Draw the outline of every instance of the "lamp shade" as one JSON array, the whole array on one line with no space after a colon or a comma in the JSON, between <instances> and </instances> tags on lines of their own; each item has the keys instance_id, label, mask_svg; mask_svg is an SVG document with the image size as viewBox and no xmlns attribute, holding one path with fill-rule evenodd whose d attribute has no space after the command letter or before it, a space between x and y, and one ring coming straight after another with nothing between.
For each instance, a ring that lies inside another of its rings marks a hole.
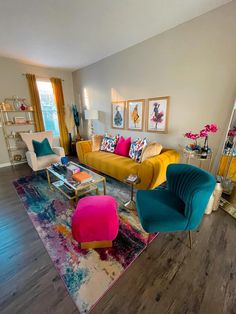
<instances>
[{"instance_id":1,"label":"lamp shade","mask_svg":"<svg viewBox=\"0 0 236 314\"><path fill-rule=\"evenodd\" d=\"M85 110L84 112L86 121L87 120L97 120L98 118L98 111L93 109L89 109L91 110Z\"/></svg>"}]
</instances>

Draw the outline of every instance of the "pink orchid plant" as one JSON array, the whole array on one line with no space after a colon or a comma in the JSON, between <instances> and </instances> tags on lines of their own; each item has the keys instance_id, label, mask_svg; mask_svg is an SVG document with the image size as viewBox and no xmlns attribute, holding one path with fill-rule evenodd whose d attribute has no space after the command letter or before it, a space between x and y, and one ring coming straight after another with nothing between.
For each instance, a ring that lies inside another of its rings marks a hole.
<instances>
[{"instance_id":1,"label":"pink orchid plant","mask_svg":"<svg viewBox=\"0 0 236 314\"><path fill-rule=\"evenodd\" d=\"M207 132L210 133L216 133L218 130L218 126L215 124L207 124L209 125L205 125L205 127L204 127Z\"/></svg>"},{"instance_id":2,"label":"pink orchid plant","mask_svg":"<svg viewBox=\"0 0 236 314\"><path fill-rule=\"evenodd\" d=\"M184 137L195 141L195 144L191 145L192 149L199 149L199 146L197 144L197 139L202 138L203 138L207 139L210 132L211 133L216 133L218 130L218 126L215 124L206 124L203 129L198 133L192 133L191 131L184 134ZM236 134L236 127L234 127L234 130L231 130L235 132L235 136Z\"/></svg>"},{"instance_id":3,"label":"pink orchid plant","mask_svg":"<svg viewBox=\"0 0 236 314\"><path fill-rule=\"evenodd\" d=\"M199 134L192 133L191 131L186 133L185 134L184 136L188 138L196 141L200 136L199 135Z\"/></svg>"}]
</instances>

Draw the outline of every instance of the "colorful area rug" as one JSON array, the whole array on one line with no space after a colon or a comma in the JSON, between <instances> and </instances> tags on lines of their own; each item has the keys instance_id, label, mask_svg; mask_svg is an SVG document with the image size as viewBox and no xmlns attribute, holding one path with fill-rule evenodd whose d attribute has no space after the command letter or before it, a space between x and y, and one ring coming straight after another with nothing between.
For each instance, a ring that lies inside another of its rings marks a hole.
<instances>
[{"instance_id":1,"label":"colorful area rug","mask_svg":"<svg viewBox=\"0 0 236 314\"><path fill-rule=\"evenodd\" d=\"M140 254L146 246L148 235L142 228L139 222L136 212L126 210L119 205L119 212L120 224L118 236L114 242L112 248L82 250L77 242L72 238L71 227L71 217L74 211L69 208L69 202L57 191L54 192L49 189L45 175L41 174L36 176L30 176L18 179L14 183L16 190L26 209L31 220L46 248L54 264L65 284L80 313L86 313L90 311L105 293ZM129 198L129 189L125 185L107 177L107 194L114 196L120 205Z\"/></svg>"}]
</instances>

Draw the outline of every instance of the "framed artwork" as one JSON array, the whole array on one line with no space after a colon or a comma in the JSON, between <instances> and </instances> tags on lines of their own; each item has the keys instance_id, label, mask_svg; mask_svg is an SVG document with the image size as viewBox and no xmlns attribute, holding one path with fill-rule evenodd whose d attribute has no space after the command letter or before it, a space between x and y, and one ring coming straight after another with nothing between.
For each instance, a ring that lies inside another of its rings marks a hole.
<instances>
[{"instance_id":1,"label":"framed artwork","mask_svg":"<svg viewBox=\"0 0 236 314\"><path fill-rule=\"evenodd\" d=\"M165 96L167 97L148 98L147 119L147 130L148 132L167 133L168 131L167 126L168 128L168 118L169 96Z\"/></svg>"},{"instance_id":2,"label":"framed artwork","mask_svg":"<svg viewBox=\"0 0 236 314\"><path fill-rule=\"evenodd\" d=\"M14 117L14 123L17 124L25 124L26 122L26 121L25 117Z\"/></svg>"},{"instance_id":3,"label":"framed artwork","mask_svg":"<svg viewBox=\"0 0 236 314\"><path fill-rule=\"evenodd\" d=\"M117 102L112 102L111 109L111 116L112 120L111 123L111 127L115 129L124 129L125 127L125 116L126 102L124 101L115 101Z\"/></svg>"},{"instance_id":4,"label":"framed artwork","mask_svg":"<svg viewBox=\"0 0 236 314\"><path fill-rule=\"evenodd\" d=\"M127 103L128 121L128 129L131 130L141 131L143 130L144 122L144 111L145 101L144 99L141 99L137 100L128 100Z\"/></svg>"}]
</instances>

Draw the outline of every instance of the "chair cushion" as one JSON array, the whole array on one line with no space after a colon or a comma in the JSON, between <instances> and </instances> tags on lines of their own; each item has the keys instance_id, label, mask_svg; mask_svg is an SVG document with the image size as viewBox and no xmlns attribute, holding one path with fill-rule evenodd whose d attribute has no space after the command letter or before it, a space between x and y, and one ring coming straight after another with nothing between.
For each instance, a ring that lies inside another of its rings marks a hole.
<instances>
[{"instance_id":1,"label":"chair cushion","mask_svg":"<svg viewBox=\"0 0 236 314\"><path fill-rule=\"evenodd\" d=\"M40 157L54 154L54 153L51 147L47 138L44 138L41 142L34 140L32 140L33 148L34 146L34 151L37 157Z\"/></svg>"},{"instance_id":2,"label":"chair cushion","mask_svg":"<svg viewBox=\"0 0 236 314\"><path fill-rule=\"evenodd\" d=\"M171 232L181 230L185 230L188 222L187 218L184 215L184 210L185 206L184 202L173 193L167 190L161 189L156 190L150 190L138 191L136 197L136 205L138 213L142 226L144 230L150 233L162 231L167 232Z\"/></svg>"},{"instance_id":3,"label":"chair cushion","mask_svg":"<svg viewBox=\"0 0 236 314\"><path fill-rule=\"evenodd\" d=\"M115 178L121 181L130 174L137 174L140 164L133 161L132 159L114 154L100 151L101 152L92 152L86 153L84 157L85 159L85 164L89 165L90 167Z\"/></svg>"},{"instance_id":4,"label":"chair cushion","mask_svg":"<svg viewBox=\"0 0 236 314\"><path fill-rule=\"evenodd\" d=\"M38 170L47 168L49 166L53 163L56 163L60 161L61 157L55 154L51 155L49 155L41 157L38 157L37 160L37 166Z\"/></svg>"}]
</instances>

